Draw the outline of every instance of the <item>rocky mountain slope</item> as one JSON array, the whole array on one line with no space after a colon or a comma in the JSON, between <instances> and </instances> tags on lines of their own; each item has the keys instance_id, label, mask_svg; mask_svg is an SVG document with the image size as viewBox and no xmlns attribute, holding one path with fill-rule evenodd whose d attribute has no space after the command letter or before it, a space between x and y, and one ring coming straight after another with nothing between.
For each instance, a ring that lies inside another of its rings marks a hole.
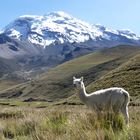
<instances>
[{"instance_id":1,"label":"rocky mountain slope","mask_svg":"<svg viewBox=\"0 0 140 140\"><path fill-rule=\"evenodd\" d=\"M72 77L75 76L84 76L85 82L88 87L88 91L92 91L97 90L99 85L99 89L104 88L110 86L118 86L123 87L129 91L130 91L131 95L135 95L135 94L139 95L139 91L135 90L135 88L137 88L135 84L136 83L134 78L128 78L127 76L131 77L132 71L133 69L136 73L137 72L136 76L139 76L139 71L135 71L135 67L139 65L138 57L140 52L140 47L132 46L116 46L118 47L114 47L95 52L91 54L66 62L65 63L54 68L49 70L48 72L41 75L36 79L34 79L26 83L15 86L14 87L7 90L4 90L0 92L0 97L10 98L27 99L31 97L34 98L41 98L49 100L53 100L53 101L68 97L69 97L69 100L73 100L76 96L73 94L75 93L74 88L72 84ZM127 65L132 65L131 69L132 70L126 70L130 67L124 67ZM125 84L125 81L130 81L128 82L132 84L130 89L130 84ZM133 62L138 62L133 64L132 62L133 58L137 60ZM120 81L115 83L116 80L120 80ZM123 74L120 70L124 70ZM109 78L106 81L105 77ZM127 74L127 72L131 72L131 73Z\"/></svg>"}]
</instances>

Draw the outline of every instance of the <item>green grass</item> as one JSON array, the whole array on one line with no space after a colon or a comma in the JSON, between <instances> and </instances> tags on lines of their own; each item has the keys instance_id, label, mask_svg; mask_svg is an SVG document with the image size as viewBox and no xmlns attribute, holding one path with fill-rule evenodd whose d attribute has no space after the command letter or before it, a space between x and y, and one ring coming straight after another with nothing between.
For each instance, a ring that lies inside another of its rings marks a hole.
<instances>
[{"instance_id":1,"label":"green grass","mask_svg":"<svg viewBox=\"0 0 140 140\"><path fill-rule=\"evenodd\" d=\"M10 108L6 107L1 109L0 116L4 115L0 119L0 139L3 140L13 139L14 140L45 140L49 139L54 140L66 140L64 139L73 140L79 140L77 139L84 140L140 140L140 128L139 124L140 118L139 119L140 111L139 107L129 107L130 113L130 126L128 127L125 125L124 120L121 114L115 115L112 113L104 113L98 118L95 112L86 108L85 106L71 106L52 106L47 109L40 109L17 107L19 108ZM10 117L5 117L5 114L12 114ZM13 112L17 115L12 116Z\"/></svg>"},{"instance_id":2,"label":"green grass","mask_svg":"<svg viewBox=\"0 0 140 140\"><path fill-rule=\"evenodd\" d=\"M19 84L23 82L24 81L16 80L7 80L9 79L5 80L7 79L3 80L1 78L0 83L0 89L1 91L12 87Z\"/></svg>"},{"instance_id":3,"label":"green grass","mask_svg":"<svg viewBox=\"0 0 140 140\"><path fill-rule=\"evenodd\" d=\"M7 107L28 107L41 108L45 108L51 105L52 104L53 104L55 103L51 103L43 101L39 101L27 102L22 101L24 100L12 99L1 99L0 102L0 106ZM61 103L57 102L59 103L56 102L55 104L59 104L58 103L61 104L63 103Z\"/></svg>"}]
</instances>

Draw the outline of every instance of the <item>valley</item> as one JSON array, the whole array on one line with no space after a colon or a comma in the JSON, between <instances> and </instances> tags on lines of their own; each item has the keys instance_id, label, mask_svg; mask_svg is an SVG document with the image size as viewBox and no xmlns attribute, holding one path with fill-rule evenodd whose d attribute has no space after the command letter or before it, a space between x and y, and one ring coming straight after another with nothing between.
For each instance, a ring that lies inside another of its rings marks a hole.
<instances>
[{"instance_id":1,"label":"valley","mask_svg":"<svg viewBox=\"0 0 140 140\"><path fill-rule=\"evenodd\" d=\"M83 75L88 91L93 91L104 88L115 86L123 87L129 91L132 96L134 95L139 96L139 85L135 85L138 83L139 70L138 72L139 58L140 48L135 46L117 46L115 47L101 50L72 60L64 63L55 67L50 69L48 72L38 75L38 77L28 81L22 84L22 83L16 85L7 89L0 90L0 98L15 99L24 100L30 98L36 98L49 100L54 101L60 101L65 102L65 100L70 101L78 100L75 96L75 92L72 83L72 77L75 76L79 77ZM129 82L125 82L127 78ZM134 62L132 65L132 61ZM126 70L130 68L130 70ZM118 78L115 77L118 76Z\"/></svg>"}]
</instances>

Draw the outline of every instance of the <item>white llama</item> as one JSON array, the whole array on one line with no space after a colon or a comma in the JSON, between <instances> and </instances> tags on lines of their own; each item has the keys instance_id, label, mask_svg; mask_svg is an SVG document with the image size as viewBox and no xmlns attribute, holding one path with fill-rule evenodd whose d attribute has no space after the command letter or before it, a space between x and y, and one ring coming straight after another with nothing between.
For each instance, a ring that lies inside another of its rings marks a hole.
<instances>
[{"instance_id":1,"label":"white llama","mask_svg":"<svg viewBox=\"0 0 140 140\"><path fill-rule=\"evenodd\" d=\"M74 77L73 78L73 83L79 90L79 97L83 103L87 105L89 107L93 108L98 112L99 112L103 109L105 109L112 108L114 112L118 112L121 111L125 118L126 124L129 124L129 121L128 106L130 98L129 93L122 88L114 87L106 89L99 90L90 94L87 94L85 88L84 82L83 81L83 77L82 77L78 79Z\"/></svg>"}]
</instances>

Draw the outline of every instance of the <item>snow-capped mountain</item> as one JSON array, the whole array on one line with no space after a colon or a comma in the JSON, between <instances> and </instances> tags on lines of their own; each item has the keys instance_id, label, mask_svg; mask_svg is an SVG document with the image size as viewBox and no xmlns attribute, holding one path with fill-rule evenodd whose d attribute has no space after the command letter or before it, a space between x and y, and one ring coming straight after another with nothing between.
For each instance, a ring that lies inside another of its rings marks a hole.
<instances>
[{"instance_id":1,"label":"snow-capped mountain","mask_svg":"<svg viewBox=\"0 0 140 140\"><path fill-rule=\"evenodd\" d=\"M0 59L3 63L0 62L6 69L8 64L12 67L12 71L19 69L18 74L23 75L24 72L29 71L28 73L45 70L49 68L57 65L66 61L74 58L103 48L107 48L112 47L118 45L135 45L140 46L140 38L134 33L129 30L113 30L105 27L101 25L90 25L90 24L75 18L63 12L53 12L43 16L27 15L21 16L10 23L0 32ZM23 73L20 72L23 71Z\"/></svg>"},{"instance_id":2,"label":"snow-capped mountain","mask_svg":"<svg viewBox=\"0 0 140 140\"><path fill-rule=\"evenodd\" d=\"M84 42L89 40L93 40L93 42L106 40L107 41L114 41L121 44L134 43L139 44L140 42L140 37L128 30L112 30L103 26L99 25L91 25L85 22L75 18L63 12L59 11L60 12L53 12L43 16L25 15L18 18L12 22L3 29L3 32L7 35L13 38L20 40L27 40L32 43L34 44L38 44L44 47L51 45L69 43L79 43Z\"/></svg>"},{"instance_id":3,"label":"snow-capped mountain","mask_svg":"<svg viewBox=\"0 0 140 140\"><path fill-rule=\"evenodd\" d=\"M36 16L26 15L22 16L15 20L7 26L5 27L4 31L8 36L16 38L20 40L24 40L26 39L35 44L39 44L43 46L47 46L56 42L61 43L61 44L67 42L71 43L75 42L80 43L78 42L83 42L87 40L89 40L89 38L95 39L101 35L102 35L102 32L95 27L87 23L72 17L67 14L66 14L63 12L53 12L45 16Z\"/></svg>"}]
</instances>

